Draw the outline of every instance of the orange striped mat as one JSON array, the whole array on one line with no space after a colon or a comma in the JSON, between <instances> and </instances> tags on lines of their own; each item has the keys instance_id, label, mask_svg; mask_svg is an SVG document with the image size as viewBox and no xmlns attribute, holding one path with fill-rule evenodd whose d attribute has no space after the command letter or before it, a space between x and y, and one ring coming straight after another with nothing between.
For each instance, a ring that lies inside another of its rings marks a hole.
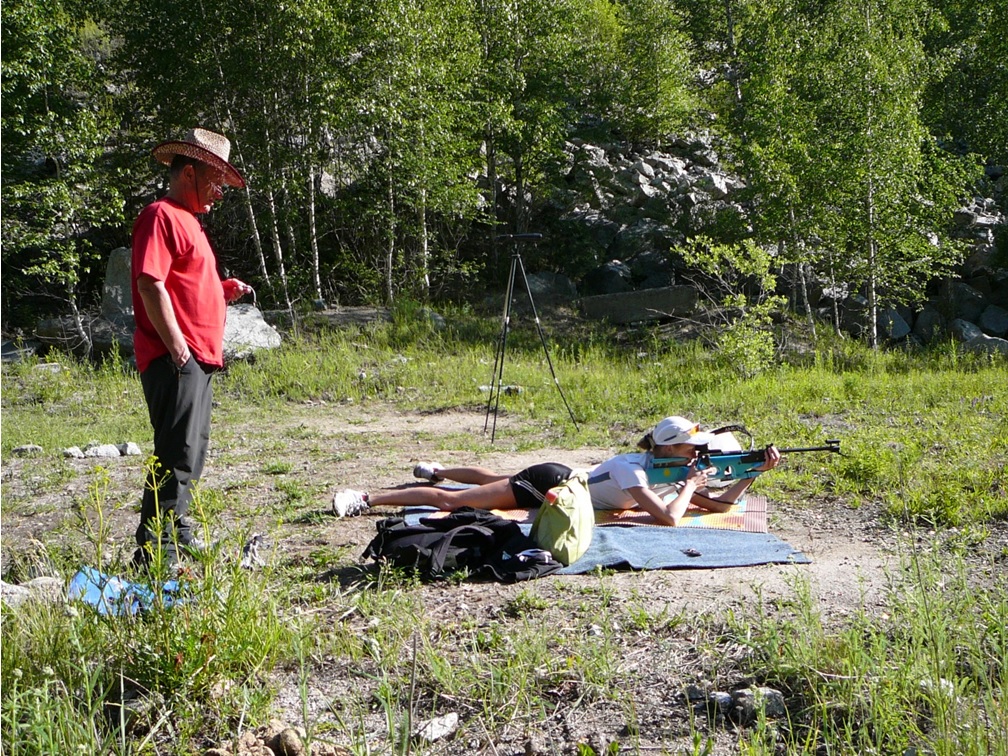
<instances>
[{"instance_id":1,"label":"orange striped mat","mask_svg":"<svg viewBox=\"0 0 1008 756\"><path fill-rule=\"evenodd\" d=\"M678 527L687 527L762 533L768 533L767 500L764 496L750 494L725 513L714 513L692 506L688 509ZM649 514L637 509L608 511L596 510L596 525L602 526L613 525L646 525L657 526L662 525ZM505 519L524 524L531 524L535 519L538 509L514 509L510 510L492 510L493 513ZM436 517L445 516L448 512L431 512L429 516Z\"/></svg>"}]
</instances>

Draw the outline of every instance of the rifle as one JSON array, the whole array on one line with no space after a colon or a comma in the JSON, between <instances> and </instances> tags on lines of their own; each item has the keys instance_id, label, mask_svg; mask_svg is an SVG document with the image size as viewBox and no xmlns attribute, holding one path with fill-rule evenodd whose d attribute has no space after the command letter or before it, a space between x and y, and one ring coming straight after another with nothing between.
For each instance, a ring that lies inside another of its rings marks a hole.
<instances>
[{"instance_id":1,"label":"rifle","mask_svg":"<svg viewBox=\"0 0 1008 756\"><path fill-rule=\"evenodd\" d=\"M762 471L753 469L765 463L765 449L747 451L715 452L701 451L696 464L696 469L703 470L712 469L708 481L731 481L756 478ZM670 485L686 479L689 470L688 459L679 457L654 459L647 471L649 485ZM827 452L840 453L840 440L829 440L822 446L779 449L782 455L786 454L816 452Z\"/></svg>"}]
</instances>

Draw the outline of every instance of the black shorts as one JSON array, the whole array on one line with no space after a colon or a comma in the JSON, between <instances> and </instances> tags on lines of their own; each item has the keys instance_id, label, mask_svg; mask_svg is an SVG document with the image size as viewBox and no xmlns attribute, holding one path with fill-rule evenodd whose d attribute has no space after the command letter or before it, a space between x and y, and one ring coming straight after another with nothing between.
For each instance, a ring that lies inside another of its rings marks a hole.
<instances>
[{"instance_id":1,"label":"black shorts","mask_svg":"<svg viewBox=\"0 0 1008 756\"><path fill-rule=\"evenodd\" d=\"M541 463L529 467L510 477L509 482L519 508L531 509L539 507L542 503L547 492L552 488L566 481L572 473L572 468L556 463Z\"/></svg>"}]
</instances>

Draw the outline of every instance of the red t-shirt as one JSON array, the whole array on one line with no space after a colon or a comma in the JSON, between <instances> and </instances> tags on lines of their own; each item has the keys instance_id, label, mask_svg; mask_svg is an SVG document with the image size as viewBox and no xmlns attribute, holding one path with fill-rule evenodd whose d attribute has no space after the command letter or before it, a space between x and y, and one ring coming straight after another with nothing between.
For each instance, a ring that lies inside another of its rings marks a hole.
<instances>
[{"instance_id":1,"label":"red t-shirt","mask_svg":"<svg viewBox=\"0 0 1008 756\"><path fill-rule=\"evenodd\" d=\"M168 349L154 328L138 291L137 280L142 273L163 283L171 301L177 321L192 354L199 362L218 367L223 367L223 342L226 302L215 255L197 217L191 212L166 197L144 207L134 224L132 242L132 293L136 325L134 347L138 371L144 372L153 360L168 353Z\"/></svg>"}]
</instances>

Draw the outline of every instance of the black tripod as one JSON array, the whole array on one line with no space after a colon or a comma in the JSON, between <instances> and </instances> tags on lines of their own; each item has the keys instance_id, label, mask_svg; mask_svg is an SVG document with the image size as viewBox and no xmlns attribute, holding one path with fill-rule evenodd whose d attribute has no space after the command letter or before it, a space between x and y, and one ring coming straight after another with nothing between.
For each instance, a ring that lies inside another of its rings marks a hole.
<instances>
[{"instance_id":1,"label":"black tripod","mask_svg":"<svg viewBox=\"0 0 1008 756\"><path fill-rule=\"evenodd\" d=\"M512 245L510 272L505 297L503 319L495 357L495 363L491 381L484 430L485 434L489 425L490 410L492 404L494 419L491 434L491 442L494 441L500 397L503 386L502 380L506 345L510 322L511 309L516 277L516 272L520 270L545 356L554 382L567 410L576 430L580 429L559 383L550 357L543 331L533 298L519 250L519 244L527 242L536 242L542 239L542 233L526 233L525 234L501 235L496 239L510 241Z\"/></svg>"}]
</instances>

